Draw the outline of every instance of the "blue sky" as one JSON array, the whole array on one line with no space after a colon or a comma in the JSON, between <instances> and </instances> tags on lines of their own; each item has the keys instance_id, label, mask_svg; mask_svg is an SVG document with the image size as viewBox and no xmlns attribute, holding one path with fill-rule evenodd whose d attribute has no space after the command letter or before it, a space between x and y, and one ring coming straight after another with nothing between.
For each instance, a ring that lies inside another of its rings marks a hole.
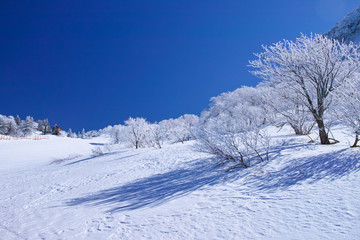
<instances>
[{"instance_id":1,"label":"blue sky","mask_svg":"<svg viewBox=\"0 0 360 240\"><path fill-rule=\"evenodd\" d=\"M23 118L30 115L37 119L48 119L66 129L70 127L76 131L98 129L111 125L122 123L129 117L142 116L153 122L169 118L174 118L187 113L199 114L208 104L210 98L226 91L231 91L243 85L255 86L259 81L250 74L247 65L249 60L254 58L252 53L261 51L261 44L269 44L284 39L294 39L302 33L325 33L348 12L360 5L356 0L298 0L206 1L90 1L0 1L0 115L19 115Z\"/></svg>"}]
</instances>

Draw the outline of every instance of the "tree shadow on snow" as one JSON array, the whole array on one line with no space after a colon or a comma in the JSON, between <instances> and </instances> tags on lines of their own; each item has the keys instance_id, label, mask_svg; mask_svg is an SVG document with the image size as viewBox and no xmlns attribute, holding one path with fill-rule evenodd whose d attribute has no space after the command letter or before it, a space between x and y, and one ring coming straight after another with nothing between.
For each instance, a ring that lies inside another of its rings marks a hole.
<instances>
[{"instance_id":1,"label":"tree shadow on snow","mask_svg":"<svg viewBox=\"0 0 360 240\"><path fill-rule=\"evenodd\" d=\"M202 159L193 161L188 168L174 170L166 173L159 174L144 178L119 186L100 191L99 192L82 197L73 199L65 203L69 206L83 205L94 206L102 205L107 206L111 209L107 212L116 212L128 210L132 210L147 207L157 206L167 201L180 197L207 185L212 185L220 183L230 178L233 174L226 173L223 169L215 168L214 159Z\"/></svg>"},{"instance_id":2,"label":"tree shadow on snow","mask_svg":"<svg viewBox=\"0 0 360 240\"><path fill-rule=\"evenodd\" d=\"M338 151L305 158L301 158L290 161L281 169L277 171L253 177L248 183L253 190L285 190L294 185L299 184L305 181L312 183L323 180L333 181L349 174L352 172L360 170L360 158L358 152L352 151L349 149L344 149Z\"/></svg>"},{"instance_id":3,"label":"tree shadow on snow","mask_svg":"<svg viewBox=\"0 0 360 240\"><path fill-rule=\"evenodd\" d=\"M86 158L82 159L72 162L65 164L64 166L72 165L77 164L83 162L84 162L97 158L105 157L118 154L120 153L127 152L125 151L114 151L116 152L103 153L103 154L91 156ZM124 158L126 157L121 157ZM120 157L119 159L121 159Z\"/></svg>"}]
</instances>

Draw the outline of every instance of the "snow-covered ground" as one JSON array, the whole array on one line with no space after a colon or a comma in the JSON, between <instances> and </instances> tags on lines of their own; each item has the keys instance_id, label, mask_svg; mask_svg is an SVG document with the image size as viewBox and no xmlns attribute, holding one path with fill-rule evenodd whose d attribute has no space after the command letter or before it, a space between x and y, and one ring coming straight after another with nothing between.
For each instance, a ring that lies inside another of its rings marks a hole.
<instances>
[{"instance_id":1,"label":"snow-covered ground","mask_svg":"<svg viewBox=\"0 0 360 240\"><path fill-rule=\"evenodd\" d=\"M307 136L294 136L289 129L285 128L278 132L275 128L268 128L274 136L270 162L247 169L225 172L226 166L218 166L211 156L194 151L192 141L184 144L165 145L163 149L133 149L117 146L109 149L103 146L105 139L94 139L84 140L52 137L48 140L34 141L28 140L0 141L0 239L360 239L360 162L359 149L349 148L351 137L343 127L337 126L332 133L341 143L328 146L310 143ZM91 150L98 147L107 149L102 156L92 157Z\"/></svg>"}]
</instances>

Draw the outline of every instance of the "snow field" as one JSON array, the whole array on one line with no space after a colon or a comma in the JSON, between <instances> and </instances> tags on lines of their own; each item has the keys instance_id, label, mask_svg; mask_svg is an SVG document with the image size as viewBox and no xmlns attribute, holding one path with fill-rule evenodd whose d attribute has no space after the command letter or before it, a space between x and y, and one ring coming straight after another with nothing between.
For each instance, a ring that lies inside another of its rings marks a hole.
<instances>
[{"instance_id":1,"label":"snow field","mask_svg":"<svg viewBox=\"0 0 360 240\"><path fill-rule=\"evenodd\" d=\"M104 145L105 139L94 139L86 140L62 138L53 138L45 142L37 141L0 142L1 153L0 158L0 239L357 239L360 235L360 199L359 149L349 149L349 132L341 126L336 126L333 132L340 143L328 147L309 142L309 137L295 137L287 127L279 130L269 126L268 131L274 136L270 162L261 164L248 169L226 172L227 166L218 166L212 156L194 151L192 141L184 144L165 145L163 149L131 149L120 146L112 147L112 151L96 157L91 157L91 149ZM63 151L40 151L53 147ZM17 164L9 165L12 160Z\"/></svg>"}]
</instances>

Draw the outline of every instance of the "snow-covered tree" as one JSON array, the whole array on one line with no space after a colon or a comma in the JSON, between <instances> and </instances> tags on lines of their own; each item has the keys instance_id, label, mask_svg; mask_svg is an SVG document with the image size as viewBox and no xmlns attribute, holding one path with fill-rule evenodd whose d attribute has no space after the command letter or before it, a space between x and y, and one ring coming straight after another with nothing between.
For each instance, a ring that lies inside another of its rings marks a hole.
<instances>
[{"instance_id":1,"label":"snow-covered tree","mask_svg":"<svg viewBox=\"0 0 360 240\"><path fill-rule=\"evenodd\" d=\"M2 115L0 115L0 134L6 135L7 133L7 117Z\"/></svg>"},{"instance_id":2,"label":"snow-covered tree","mask_svg":"<svg viewBox=\"0 0 360 240\"><path fill-rule=\"evenodd\" d=\"M85 129L83 128L80 135L80 138L85 139Z\"/></svg>"},{"instance_id":3,"label":"snow-covered tree","mask_svg":"<svg viewBox=\"0 0 360 240\"><path fill-rule=\"evenodd\" d=\"M147 142L149 146L159 149L161 149L164 141L166 138L166 132L164 128L161 127L163 126L157 123L153 123L155 124L149 124L148 129L148 133L146 137Z\"/></svg>"},{"instance_id":4,"label":"snow-covered tree","mask_svg":"<svg viewBox=\"0 0 360 240\"><path fill-rule=\"evenodd\" d=\"M123 127L122 125L116 125L118 126L114 126L112 136L113 139L115 144L117 144L121 143L122 137L121 139L121 135Z\"/></svg>"},{"instance_id":5,"label":"snow-covered tree","mask_svg":"<svg viewBox=\"0 0 360 240\"><path fill-rule=\"evenodd\" d=\"M21 121L21 120L18 114L15 119L15 121L18 127L19 125L20 127Z\"/></svg>"},{"instance_id":6,"label":"snow-covered tree","mask_svg":"<svg viewBox=\"0 0 360 240\"><path fill-rule=\"evenodd\" d=\"M351 128L355 134L355 140L352 146L356 148L359 140L360 130L360 83L359 78L360 80L360 74L354 78L349 80L334 92L335 102L336 102L335 106L333 110L333 114L338 118L342 120L344 124Z\"/></svg>"},{"instance_id":7,"label":"snow-covered tree","mask_svg":"<svg viewBox=\"0 0 360 240\"><path fill-rule=\"evenodd\" d=\"M0 115L0 134L7 135L15 135L17 131L17 125L13 116L5 117L7 116Z\"/></svg>"},{"instance_id":8,"label":"snow-covered tree","mask_svg":"<svg viewBox=\"0 0 360 240\"><path fill-rule=\"evenodd\" d=\"M346 44L317 34L309 37L303 35L294 42L286 40L281 41L269 46L263 46L264 52L255 54L259 58L250 62L250 66L256 68L253 74L274 84L286 84L287 88L291 89L302 96L318 127L321 144L328 144L330 143L324 122L324 115L331 103L331 98L330 93L345 81L350 78L359 70L360 62L360 50L359 46L352 43Z\"/></svg>"},{"instance_id":9,"label":"snow-covered tree","mask_svg":"<svg viewBox=\"0 0 360 240\"><path fill-rule=\"evenodd\" d=\"M51 126L48 120L49 119L44 119L43 122L43 129L42 131L44 135L45 135L51 132Z\"/></svg>"},{"instance_id":10,"label":"snow-covered tree","mask_svg":"<svg viewBox=\"0 0 360 240\"><path fill-rule=\"evenodd\" d=\"M85 134L85 138L89 138L90 139L96 137L100 136L99 135L99 132L96 130L90 130L89 132L88 130Z\"/></svg>"},{"instance_id":11,"label":"snow-covered tree","mask_svg":"<svg viewBox=\"0 0 360 240\"><path fill-rule=\"evenodd\" d=\"M164 120L159 123L160 128L163 129L165 135L164 137L171 141L185 143L183 142L188 141L194 139L194 135L192 132L193 127L198 123L199 119L199 117L195 115L191 114L185 114L185 115L178 117L180 118Z\"/></svg>"},{"instance_id":12,"label":"snow-covered tree","mask_svg":"<svg viewBox=\"0 0 360 240\"><path fill-rule=\"evenodd\" d=\"M261 100L251 94L254 88L243 87L232 92L224 93L217 97L212 98L210 108L201 114L199 123L196 131L197 133L198 148L202 151L218 156L227 161L234 162L236 166L248 168L257 159L263 161L268 158L270 139L267 133L262 129L266 121L265 109L261 106Z\"/></svg>"},{"instance_id":13,"label":"snow-covered tree","mask_svg":"<svg viewBox=\"0 0 360 240\"><path fill-rule=\"evenodd\" d=\"M7 129L7 134L13 136L15 136L17 133L18 129L18 125L17 125L15 120L13 116L9 116L8 118Z\"/></svg>"},{"instance_id":14,"label":"snow-covered tree","mask_svg":"<svg viewBox=\"0 0 360 240\"><path fill-rule=\"evenodd\" d=\"M146 146L146 137L149 126L149 123L145 120L147 119L136 117L138 118L132 118L130 117L129 119L125 121L125 125L127 128L127 132L128 140L136 149L141 148Z\"/></svg>"},{"instance_id":15,"label":"snow-covered tree","mask_svg":"<svg viewBox=\"0 0 360 240\"><path fill-rule=\"evenodd\" d=\"M67 137L72 138L74 137L73 133L71 128L69 128L67 135Z\"/></svg>"},{"instance_id":16,"label":"snow-covered tree","mask_svg":"<svg viewBox=\"0 0 360 240\"><path fill-rule=\"evenodd\" d=\"M113 143L118 144L127 143L128 141L128 128L123 125L119 124L120 125L109 126L105 128L98 131L98 134L101 135L105 135L111 138Z\"/></svg>"},{"instance_id":17,"label":"snow-covered tree","mask_svg":"<svg viewBox=\"0 0 360 240\"><path fill-rule=\"evenodd\" d=\"M263 116L257 116L257 112L247 106L239 106L236 115L231 116L227 113L221 113L215 117L207 118L205 122L202 122L197 131L197 138L199 150L218 156L223 160L233 162L237 168L237 166L246 168L252 165L256 158L262 161L268 158L269 138L265 131L261 130L263 123Z\"/></svg>"},{"instance_id":18,"label":"snow-covered tree","mask_svg":"<svg viewBox=\"0 0 360 240\"><path fill-rule=\"evenodd\" d=\"M262 89L262 98L264 99L263 103L267 110L276 114L277 116L273 118L274 124L279 127L283 127L285 125L289 125L294 131L296 135L305 135L309 134L315 124L314 120L305 103L304 103L302 95L295 91L286 87L286 85L279 84L272 87L265 83L258 86Z\"/></svg>"},{"instance_id":19,"label":"snow-covered tree","mask_svg":"<svg viewBox=\"0 0 360 240\"><path fill-rule=\"evenodd\" d=\"M259 115L262 115L264 123L267 122L271 122L273 117L271 112L266 108L263 96L264 94L262 88L256 88L244 86L233 91L223 93L216 97L210 98L210 107L207 111L202 113L202 119L206 121L206 118L212 118L224 113L231 117L235 115L238 107L245 104L252 107L256 107Z\"/></svg>"},{"instance_id":20,"label":"snow-covered tree","mask_svg":"<svg viewBox=\"0 0 360 240\"><path fill-rule=\"evenodd\" d=\"M30 135L34 133L37 127L37 125L34 121L33 117L29 116L27 116L25 120L21 122L20 127L21 134L24 136L26 136Z\"/></svg>"}]
</instances>

